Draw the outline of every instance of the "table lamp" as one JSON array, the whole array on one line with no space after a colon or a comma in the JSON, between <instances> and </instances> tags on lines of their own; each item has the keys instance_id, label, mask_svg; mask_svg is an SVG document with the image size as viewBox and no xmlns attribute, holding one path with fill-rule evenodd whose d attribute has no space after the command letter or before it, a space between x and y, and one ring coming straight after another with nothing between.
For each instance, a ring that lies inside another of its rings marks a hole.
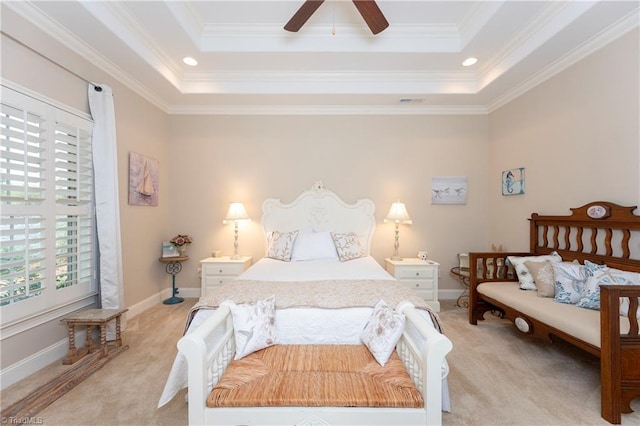
<instances>
[{"instance_id":1,"label":"table lamp","mask_svg":"<svg viewBox=\"0 0 640 426\"><path fill-rule=\"evenodd\" d=\"M240 222L248 221L249 219L243 203L239 202L232 202L226 215L225 219L223 220L223 224L233 223L235 224L234 233L234 253L231 259L236 260L241 258L238 252L238 226Z\"/></svg>"},{"instance_id":2,"label":"table lamp","mask_svg":"<svg viewBox=\"0 0 640 426\"><path fill-rule=\"evenodd\" d=\"M412 224L412 221L409 216L404 203L398 202L393 203L387 215L384 220L385 223L391 222L395 223L395 237L394 254L391 260L402 260L398 253L399 249L399 224Z\"/></svg>"}]
</instances>

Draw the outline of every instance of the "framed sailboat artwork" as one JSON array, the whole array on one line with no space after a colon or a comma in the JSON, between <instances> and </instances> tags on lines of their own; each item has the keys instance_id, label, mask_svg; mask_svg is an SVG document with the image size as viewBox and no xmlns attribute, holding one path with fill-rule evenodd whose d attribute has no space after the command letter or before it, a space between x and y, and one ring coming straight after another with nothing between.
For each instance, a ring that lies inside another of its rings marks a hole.
<instances>
[{"instance_id":1,"label":"framed sailboat artwork","mask_svg":"<svg viewBox=\"0 0 640 426\"><path fill-rule=\"evenodd\" d=\"M157 160L151 158L135 152L130 152L129 157L129 204L143 206L158 206L158 200L159 164Z\"/></svg>"}]
</instances>

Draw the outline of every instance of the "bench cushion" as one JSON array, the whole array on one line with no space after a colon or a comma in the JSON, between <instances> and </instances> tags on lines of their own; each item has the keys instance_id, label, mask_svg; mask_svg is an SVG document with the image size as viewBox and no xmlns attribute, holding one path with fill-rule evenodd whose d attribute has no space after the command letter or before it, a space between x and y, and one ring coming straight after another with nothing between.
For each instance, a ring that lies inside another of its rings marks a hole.
<instances>
[{"instance_id":1,"label":"bench cushion","mask_svg":"<svg viewBox=\"0 0 640 426\"><path fill-rule=\"evenodd\" d=\"M538 297L535 291L521 290L517 282L486 282L478 285L477 291L522 313L568 334L590 344L600 348L600 311L578 307L574 305L555 302L553 298ZM621 333L626 334L629 330L629 320L625 317L621 317Z\"/></svg>"},{"instance_id":2,"label":"bench cushion","mask_svg":"<svg viewBox=\"0 0 640 426\"><path fill-rule=\"evenodd\" d=\"M242 359L232 361L219 382L213 389L207 400L207 407L303 406L380 407L424 407L423 398L410 379L402 362L395 350L384 367L380 366L365 346L361 345L275 345L254 353Z\"/></svg>"}]
</instances>

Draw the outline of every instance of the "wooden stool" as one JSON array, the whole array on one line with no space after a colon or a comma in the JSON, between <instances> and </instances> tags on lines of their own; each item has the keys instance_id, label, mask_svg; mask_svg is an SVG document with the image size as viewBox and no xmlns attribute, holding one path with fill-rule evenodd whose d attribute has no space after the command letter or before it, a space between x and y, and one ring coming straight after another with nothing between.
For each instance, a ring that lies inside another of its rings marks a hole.
<instances>
[{"instance_id":1,"label":"wooden stool","mask_svg":"<svg viewBox=\"0 0 640 426\"><path fill-rule=\"evenodd\" d=\"M63 365L69 365L74 363L83 357L87 354L102 350L102 357L108 357L107 323L115 318L116 324L116 334L114 342L116 347L121 347L122 343L120 323L122 314L128 311L128 309L88 309L68 316L60 320L68 325L69 348L66 356L63 361ZM86 342L84 348L76 348L75 343L75 326L82 325L86 326ZM93 343L91 332L94 325L100 326L100 344L97 348Z\"/></svg>"}]
</instances>

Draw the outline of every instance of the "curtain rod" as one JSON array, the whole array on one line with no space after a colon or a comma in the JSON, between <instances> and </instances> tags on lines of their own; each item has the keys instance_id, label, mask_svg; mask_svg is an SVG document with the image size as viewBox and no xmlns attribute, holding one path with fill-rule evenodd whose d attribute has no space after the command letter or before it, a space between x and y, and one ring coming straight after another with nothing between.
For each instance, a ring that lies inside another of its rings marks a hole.
<instances>
[{"instance_id":1,"label":"curtain rod","mask_svg":"<svg viewBox=\"0 0 640 426\"><path fill-rule=\"evenodd\" d=\"M62 65L32 48L21 41L3 31L0 30L0 33L5 36L24 47L36 54L55 65L73 75L83 81L94 87L97 92L101 92L103 90L100 86L93 83L85 78L74 72Z\"/></svg>"}]
</instances>

